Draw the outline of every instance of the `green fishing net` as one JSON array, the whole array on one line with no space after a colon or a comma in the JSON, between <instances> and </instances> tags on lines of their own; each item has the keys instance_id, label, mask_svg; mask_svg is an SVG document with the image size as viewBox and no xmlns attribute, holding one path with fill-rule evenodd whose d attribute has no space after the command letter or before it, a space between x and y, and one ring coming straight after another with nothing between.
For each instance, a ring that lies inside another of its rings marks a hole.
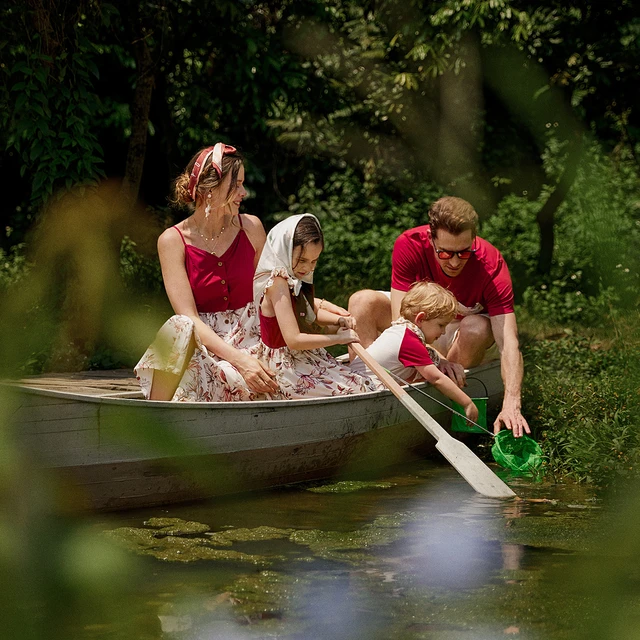
<instances>
[{"instance_id":1,"label":"green fishing net","mask_svg":"<svg viewBox=\"0 0 640 640\"><path fill-rule=\"evenodd\" d=\"M525 435L519 438L515 438L511 430L504 429L495 435L495 440L491 450L495 461L502 466L511 470L522 473L532 473L542 465L542 450L535 440Z\"/></svg>"}]
</instances>

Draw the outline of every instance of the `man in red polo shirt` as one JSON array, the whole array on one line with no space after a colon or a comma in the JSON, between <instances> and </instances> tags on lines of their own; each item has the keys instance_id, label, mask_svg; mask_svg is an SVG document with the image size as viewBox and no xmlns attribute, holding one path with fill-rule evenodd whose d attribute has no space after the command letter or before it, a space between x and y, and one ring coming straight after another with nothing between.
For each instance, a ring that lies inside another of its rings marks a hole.
<instances>
[{"instance_id":1,"label":"man in red polo shirt","mask_svg":"<svg viewBox=\"0 0 640 640\"><path fill-rule=\"evenodd\" d=\"M349 311L355 317L361 344L366 348L398 317L402 299L413 283L420 280L433 281L450 290L458 301L458 316L447 328L446 333L432 345L445 357L440 368L460 385L464 385L464 370L491 358L491 350L499 352L505 391L502 409L494 424L495 433L505 426L517 437L531 431L521 412L521 391L523 364L519 348L517 326L513 304L513 290L508 268L500 252L488 242L477 236L478 216L471 204L460 198L444 197L434 203L429 212L430 224L411 229L401 234L395 242L392 257L392 276L390 297L384 292L368 290L356 292L349 301Z\"/></svg>"}]
</instances>

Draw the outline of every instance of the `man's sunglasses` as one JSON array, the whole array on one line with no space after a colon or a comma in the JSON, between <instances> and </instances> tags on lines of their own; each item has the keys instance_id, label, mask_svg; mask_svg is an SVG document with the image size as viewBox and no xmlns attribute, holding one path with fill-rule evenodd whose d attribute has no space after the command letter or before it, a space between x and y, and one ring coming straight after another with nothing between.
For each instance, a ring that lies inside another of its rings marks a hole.
<instances>
[{"instance_id":1,"label":"man's sunglasses","mask_svg":"<svg viewBox=\"0 0 640 640\"><path fill-rule=\"evenodd\" d=\"M477 249L468 249L460 251L452 251L435 249L437 254L440 259L447 260L451 259L456 254L460 260L465 260L469 259L475 252L476 254Z\"/></svg>"}]
</instances>

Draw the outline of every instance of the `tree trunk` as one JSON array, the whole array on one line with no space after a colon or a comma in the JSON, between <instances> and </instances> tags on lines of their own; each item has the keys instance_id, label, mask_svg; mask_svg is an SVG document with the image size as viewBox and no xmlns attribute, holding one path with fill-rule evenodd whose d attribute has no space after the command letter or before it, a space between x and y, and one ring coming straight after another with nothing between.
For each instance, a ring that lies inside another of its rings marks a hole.
<instances>
[{"instance_id":1,"label":"tree trunk","mask_svg":"<svg viewBox=\"0 0 640 640\"><path fill-rule=\"evenodd\" d=\"M154 85L153 63L151 54L144 35L134 43L134 51L138 73L133 103L131 108L132 116L132 125L122 189L124 197L128 207L132 207L138 197L145 159L150 106Z\"/></svg>"},{"instance_id":2,"label":"tree trunk","mask_svg":"<svg viewBox=\"0 0 640 640\"><path fill-rule=\"evenodd\" d=\"M540 243L538 263L538 273L547 277L551 271L555 241L555 216L558 209L566 197L568 192L575 180L582 149L581 141L577 140L572 142L567 157L564 171L556 187L539 211L536 219L540 234Z\"/></svg>"}]
</instances>

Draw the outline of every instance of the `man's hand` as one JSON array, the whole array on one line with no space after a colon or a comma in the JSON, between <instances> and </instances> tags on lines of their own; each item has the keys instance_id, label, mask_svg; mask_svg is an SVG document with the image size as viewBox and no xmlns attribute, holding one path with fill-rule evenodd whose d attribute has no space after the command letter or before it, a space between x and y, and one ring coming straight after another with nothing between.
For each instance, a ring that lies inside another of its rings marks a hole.
<instances>
[{"instance_id":1,"label":"man's hand","mask_svg":"<svg viewBox=\"0 0 640 640\"><path fill-rule=\"evenodd\" d=\"M461 388L466 386L466 376L464 368L461 364L450 361L442 357L438 366L439 370L451 379Z\"/></svg>"},{"instance_id":2,"label":"man's hand","mask_svg":"<svg viewBox=\"0 0 640 640\"><path fill-rule=\"evenodd\" d=\"M503 426L511 430L515 438L522 437L525 432L530 435L531 431L526 419L522 415L519 407L513 403L509 403L505 398L502 409L494 423L494 434L497 434Z\"/></svg>"},{"instance_id":3,"label":"man's hand","mask_svg":"<svg viewBox=\"0 0 640 640\"><path fill-rule=\"evenodd\" d=\"M338 316L337 326L340 328L346 328L355 330L357 329L356 322L354 317L349 315L349 316Z\"/></svg>"}]
</instances>

